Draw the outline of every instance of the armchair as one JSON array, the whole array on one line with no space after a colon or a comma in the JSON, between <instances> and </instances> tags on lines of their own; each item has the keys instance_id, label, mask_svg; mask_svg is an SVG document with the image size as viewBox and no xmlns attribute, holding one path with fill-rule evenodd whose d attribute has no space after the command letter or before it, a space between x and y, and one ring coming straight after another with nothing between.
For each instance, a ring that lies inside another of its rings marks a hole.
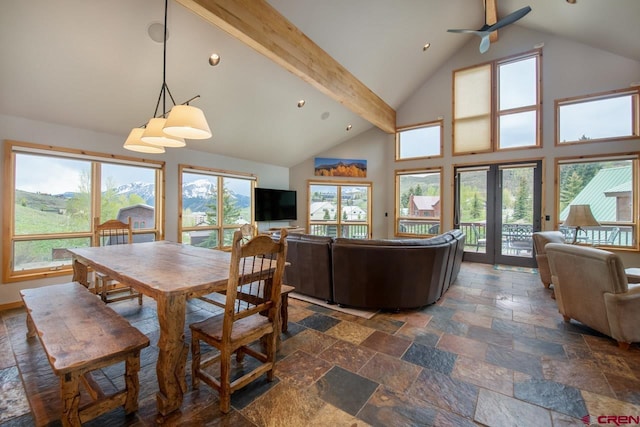
<instances>
[{"instance_id":1,"label":"armchair","mask_svg":"<svg viewBox=\"0 0 640 427\"><path fill-rule=\"evenodd\" d=\"M547 243L564 243L565 241L564 235L559 231L541 231L533 233L533 241L540 278L545 288L549 288L552 283L552 279L545 247Z\"/></svg>"},{"instance_id":2,"label":"armchair","mask_svg":"<svg viewBox=\"0 0 640 427\"><path fill-rule=\"evenodd\" d=\"M628 284L623 264L618 255L611 252L590 247L553 243L549 243L545 247L553 280L558 307L566 322L574 319L595 330L613 338L617 341L620 348L628 349L631 342L640 342L640 284Z\"/></svg>"}]
</instances>

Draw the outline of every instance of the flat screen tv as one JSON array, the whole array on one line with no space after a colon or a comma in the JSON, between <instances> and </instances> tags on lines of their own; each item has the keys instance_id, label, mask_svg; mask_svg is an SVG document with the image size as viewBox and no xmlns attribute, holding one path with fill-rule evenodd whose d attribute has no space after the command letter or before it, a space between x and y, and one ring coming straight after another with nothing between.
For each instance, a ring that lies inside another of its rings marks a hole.
<instances>
[{"instance_id":1,"label":"flat screen tv","mask_svg":"<svg viewBox=\"0 0 640 427\"><path fill-rule=\"evenodd\" d=\"M255 188L255 196L254 200L255 212L255 221L297 220L296 190L281 190L261 188Z\"/></svg>"}]
</instances>

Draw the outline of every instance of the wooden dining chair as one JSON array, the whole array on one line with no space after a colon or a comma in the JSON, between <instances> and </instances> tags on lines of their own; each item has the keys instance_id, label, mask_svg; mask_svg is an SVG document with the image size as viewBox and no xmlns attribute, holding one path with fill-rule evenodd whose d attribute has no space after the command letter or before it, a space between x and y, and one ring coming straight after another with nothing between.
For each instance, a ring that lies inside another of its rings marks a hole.
<instances>
[{"instance_id":1,"label":"wooden dining chair","mask_svg":"<svg viewBox=\"0 0 640 427\"><path fill-rule=\"evenodd\" d=\"M220 410L224 413L229 413L231 394L266 373L269 381L273 380L280 318L281 285L286 259L286 230L283 229L278 242L266 235L258 236L242 245L242 231L235 231L233 239L229 277L227 284L224 312L199 322L190 325L192 336L191 342L192 360L192 384L194 389L199 389L200 379L219 392ZM201 341L220 350L215 354L203 358L201 354ZM231 356L236 353L236 363L243 367L237 371L241 376L232 380L232 363ZM243 364L244 355L248 355L259 362L256 367L248 371L254 364ZM219 362L219 372L215 372L209 367ZM262 298L255 297L262 294Z\"/></svg>"},{"instance_id":2,"label":"wooden dining chair","mask_svg":"<svg viewBox=\"0 0 640 427\"><path fill-rule=\"evenodd\" d=\"M98 218L94 218L94 246L100 246L129 244L133 243L132 225L131 216L126 223L113 219L100 224ZM142 303L142 294L127 286L124 286L106 275L96 272L95 275L95 293L99 295L104 302L108 303L130 299L137 298L140 306Z\"/></svg>"}]
</instances>

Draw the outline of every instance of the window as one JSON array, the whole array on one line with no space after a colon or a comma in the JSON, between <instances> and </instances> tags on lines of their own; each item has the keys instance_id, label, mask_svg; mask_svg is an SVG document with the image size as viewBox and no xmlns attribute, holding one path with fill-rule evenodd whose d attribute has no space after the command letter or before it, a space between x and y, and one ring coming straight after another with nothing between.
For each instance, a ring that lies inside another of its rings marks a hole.
<instances>
[{"instance_id":1,"label":"window","mask_svg":"<svg viewBox=\"0 0 640 427\"><path fill-rule=\"evenodd\" d=\"M557 183L556 198L559 228L571 240L576 229L562 226L562 222L566 219L571 205L589 205L594 216L601 226L582 228L576 237L579 243L597 246L614 246L630 248L637 248L637 232L638 228L636 207L633 201L637 199L637 191L638 155L629 156L583 159L562 159L557 161Z\"/></svg>"},{"instance_id":2,"label":"window","mask_svg":"<svg viewBox=\"0 0 640 427\"><path fill-rule=\"evenodd\" d=\"M309 226L310 234L338 237L360 238L365 239L371 237L371 183L337 183L309 182L308 186L309 202Z\"/></svg>"},{"instance_id":3,"label":"window","mask_svg":"<svg viewBox=\"0 0 640 427\"><path fill-rule=\"evenodd\" d=\"M439 234L440 230L441 207L441 169L427 170L395 171L396 213L396 236L419 236Z\"/></svg>"},{"instance_id":4,"label":"window","mask_svg":"<svg viewBox=\"0 0 640 427\"><path fill-rule=\"evenodd\" d=\"M179 170L181 192L179 200L180 217L179 230L180 242L202 247L213 248L231 247L234 232L238 230L241 225L253 222L253 197L256 179L254 175L227 172L218 170L180 165Z\"/></svg>"},{"instance_id":5,"label":"window","mask_svg":"<svg viewBox=\"0 0 640 427\"><path fill-rule=\"evenodd\" d=\"M8 169L6 184L11 193L5 199L4 229L9 231L3 243L3 279L7 282L71 273L71 255L66 248L91 246L93 218L98 216L100 223L113 218L126 222L129 216L133 222L143 222L134 234L134 242L158 240L163 234L163 217L162 206L155 201L163 199L162 188L164 162L158 162L115 158L111 155L7 141L5 145L5 164Z\"/></svg>"},{"instance_id":6,"label":"window","mask_svg":"<svg viewBox=\"0 0 640 427\"><path fill-rule=\"evenodd\" d=\"M396 160L404 160L420 158L441 157L442 153L443 142L442 135L443 122L440 120L435 122L400 128L396 134Z\"/></svg>"},{"instance_id":7,"label":"window","mask_svg":"<svg viewBox=\"0 0 640 427\"><path fill-rule=\"evenodd\" d=\"M541 83L540 62L540 51L534 52L465 69L454 71L453 118L453 154L464 154L497 151L516 148L529 148L539 146L541 101L540 90Z\"/></svg>"},{"instance_id":8,"label":"window","mask_svg":"<svg viewBox=\"0 0 640 427\"><path fill-rule=\"evenodd\" d=\"M568 99L555 100L555 108L558 133L556 137L556 145L575 143L618 140L628 138L635 138L639 135L638 126L639 97L640 89L617 91Z\"/></svg>"}]
</instances>

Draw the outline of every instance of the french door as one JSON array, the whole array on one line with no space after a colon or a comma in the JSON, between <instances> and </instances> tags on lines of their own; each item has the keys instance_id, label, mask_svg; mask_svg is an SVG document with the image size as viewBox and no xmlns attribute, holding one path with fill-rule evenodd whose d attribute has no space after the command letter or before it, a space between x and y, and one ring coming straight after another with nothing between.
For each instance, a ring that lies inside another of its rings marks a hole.
<instances>
[{"instance_id":1,"label":"french door","mask_svg":"<svg viewBox=\"0 0 640 427\"><path fill-rule=\"evenodd\" d=\"M464 260L492 264L500 264L529 267L535 267L532 236L532 232L540 230L542 174L540 161L532 161L455 167L455 211L454 226L464 231L466 236Z\"/></svg>"}]
</instances>

